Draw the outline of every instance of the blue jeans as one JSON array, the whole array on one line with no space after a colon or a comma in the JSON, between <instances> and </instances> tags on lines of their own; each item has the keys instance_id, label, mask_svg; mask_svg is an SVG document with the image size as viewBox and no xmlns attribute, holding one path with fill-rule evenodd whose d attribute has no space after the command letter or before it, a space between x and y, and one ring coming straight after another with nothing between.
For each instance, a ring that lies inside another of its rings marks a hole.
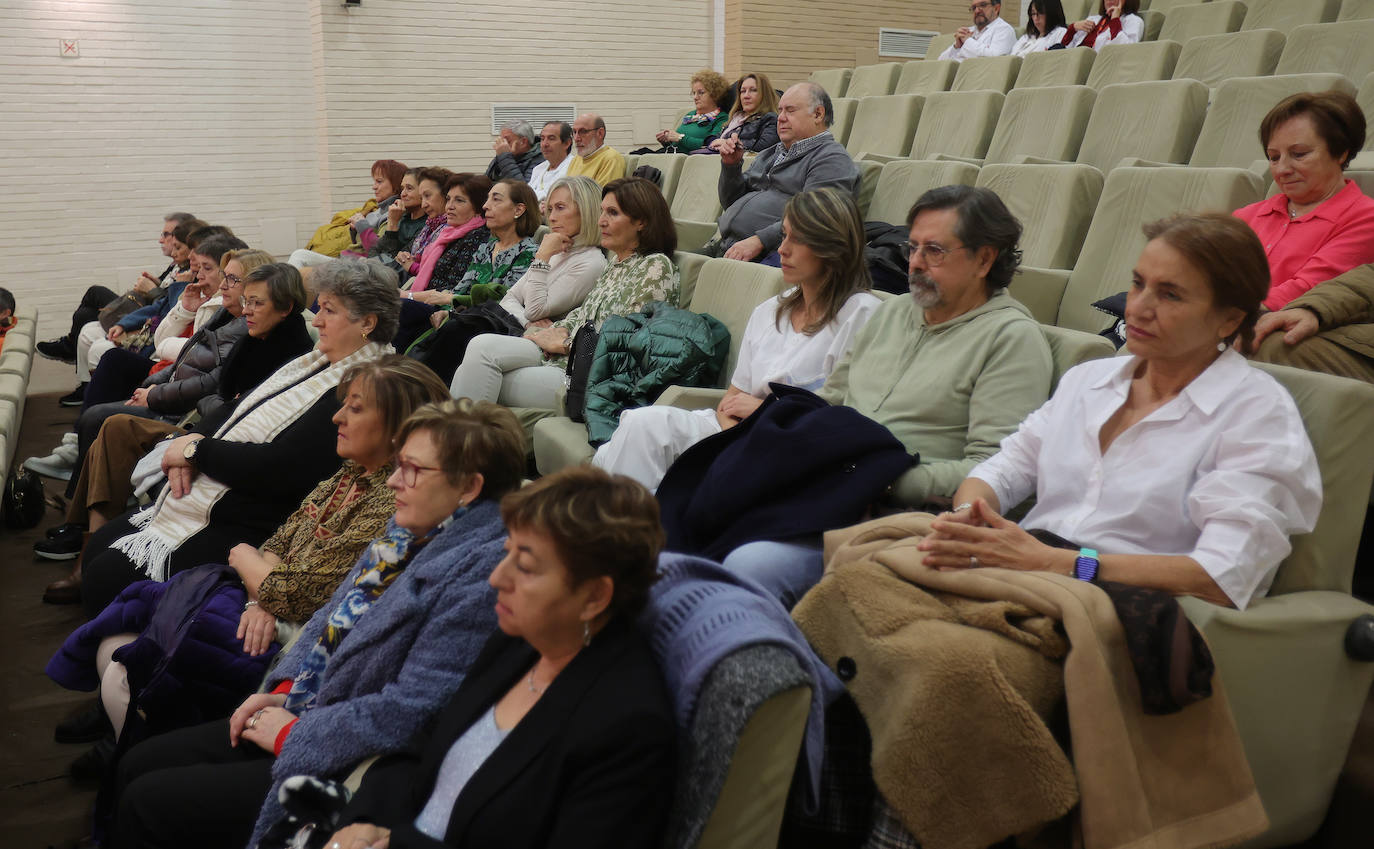
<instances>
[{"instance_id":1,"label":"blue jeans","mask_svg":"<svg viewBox=\"0 0 1374 849\"><path fill-rule=\"evenodd\" d=\"M730 552L723 560L724 567L734 573L748 578L759 584L771 595L778 598L786 609L790 610L805 593L820 580L824 572L822 545L785 542L761 541L744 544Z\"/></svg>"}]
</instances>

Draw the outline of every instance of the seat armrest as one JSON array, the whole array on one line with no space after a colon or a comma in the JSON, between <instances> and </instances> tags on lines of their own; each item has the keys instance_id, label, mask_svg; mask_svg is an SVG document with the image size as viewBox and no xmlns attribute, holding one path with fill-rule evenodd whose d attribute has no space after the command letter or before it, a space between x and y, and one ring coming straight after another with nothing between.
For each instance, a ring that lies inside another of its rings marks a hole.
<instances>
[{"instance_id":1,"label":"seat armrest","mask_svg":"<svg viewBox=\"0 0 1374 849\"><path fill-rule=\"evenodd\" d=\"M962 157L944 153L938 153L930 158L936 161L961 162L971 164L981 168L985 161L983 158Z\"/></svg>"},{"instance_id":2,"label":"seat armrest","mask_svg":"<svg viewBox=\"0 0 1374 849\"><path fill-rule=\"evenodd\" d=\"M675 227L678 238L677 249L683 251L695 251L706 245L716 235L718 226L717 222L705 222L680 219L675 219Z\"/></svg>"},{"instance_id":3,"label":"seat armrest","mask_svg":"<svg viewBox=\"0 0 1374 849\"><path fill-rule=\"evenodd\" d=\"M1037 165L1067 165L1078 164L1073 162L1042 157L1026 154L1020 154L1010 158L1007 164L1022 165L1028 164Z\"/></svg>"},{"instance_id":4,"label":"seat armrest","mask_svg":"<svg viewBox=\"0 0 1374 849\"><path fill-rule=\"evenodd\" d=\"M1189 167L1185 164L1171 163L1166 163L1135 157L1123 157L1115 167L1155 167L1178 168Z\"/></svg>"},{"instance_id":5,"label":"seat armrest","mask_svg":"<svg viewBox=\"0 0 1374 849\"><path fill-rule=\"evenodd\" d=\"M655 406L670 406L686 410L709 409L714 409L724 396L727 390L714 388L678 386L667 387L655 402Z\"/></svg>"},{"instance_id":6,"label":"seat armrest","mask_svg":"<svg viewBox=\"0 0 1374 849\"><path fill-rule=\"evenodd\" d=\"M869 161L884 164L896 161L903 161L909 157L905 157L863 151L852 157L856 161Z\"/></svg>"},{"instance_id":7,"label":"seat armrest","mask_svg":"<svg viewBox=\"0 0 1374 849\"><path fill-rule=\"evenodd\" d=\"M1022 266L1014 276L1008 290L1010 294L1026 307L1037 321L1043 324L1056 324L1063 295L1068 283L1071 271L1059 269L1045 269Z\"/></svg>"}]
</instances>

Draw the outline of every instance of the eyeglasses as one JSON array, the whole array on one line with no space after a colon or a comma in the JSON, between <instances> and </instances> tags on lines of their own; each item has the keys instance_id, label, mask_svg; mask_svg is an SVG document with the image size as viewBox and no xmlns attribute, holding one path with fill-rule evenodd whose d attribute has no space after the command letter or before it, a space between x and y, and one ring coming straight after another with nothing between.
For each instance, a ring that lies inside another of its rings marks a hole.
<instances>
[{"instance_id":1,"label":"eyeglasses","mask_svg":"<svg viewBox=\"0 0 1374 849\"><path fill-rule=\"evenodd\" d=\"M591 134L597 131L597 128L574 128L572 133L576 136L579 136Z\"/></svg>"},{"instance_id":2,"label":"eyeglasses","mask_svg":"<svg viewBox=\"0 0 1374 849\"><path fill-rule=\"evenodd\" d=\"M706 94L705 90L694 90L690 92L690 93L693 98L698 97L704 97Z\"/></svg>"},{"instance_id":3,"label":"eyeglasses","mask_svg":"<svg viewBox=\"0 0 1374 849\"><path fill-rule=\"evenodd\" d=\"M242 295L239 300L242 308L246 309L251 307L255 310L260 309L268 305L269 301L259 298L249 298Z\"/></svg>"},{"instance_id":4,"label":"eyeglasses","mask_svg":"<svg viewBox=\"0 0 1374 849\"><path fill-rule=\"evenodd\" d=\"M969 7L969 11L974 13L991 7L995 3L989 2L972 3Z\"/></svg>"},{"instance_id":5,"label":"eyeglasses","mask_svg":"<svg viewBox=\"0 0 1374 849\"><path fill-rule=\"evenodd\" d=\"M169 238L173 236L173 231L167 230L169 231L163 231L160 236L160 239L164 239Z\"/></svg>"},{"instance_id":6,"label":"eyeglasses","mask_svg":"<svg viewBox=\"0 0 1374 849\"><path fill-rule=\"evenodd\" d=\"M223 280L231 286L237 286L243 283L243 278L237 275L226 273L222 273Z\"/></svg>"},{"instance_id":7,"label":"eyeglasses","mask_svg":"<svg viewBox=\"0 0 1374 849\"><path fill-rule=\"evenodd\" d=\"M966 249L966 245L953 248L947 248L935 243L917 244L907 241L900 246L901 255L905 261L910 262L912 256L919 253L923 256L926 267L935 268L943 264L950 254L955 250Z\"/></svg>"},{"instance_id":8,"label":"eyeglasses","mask_svg":"<svg viewBox=\"0 0 1374 849\"><path fill-rule=\"evenodd\" d=\"M431 467L418 465L398 457L394 461L402 482L407 488L416 486L420 472L442 471L440 467Z\"/></svg>"}]
</instances>

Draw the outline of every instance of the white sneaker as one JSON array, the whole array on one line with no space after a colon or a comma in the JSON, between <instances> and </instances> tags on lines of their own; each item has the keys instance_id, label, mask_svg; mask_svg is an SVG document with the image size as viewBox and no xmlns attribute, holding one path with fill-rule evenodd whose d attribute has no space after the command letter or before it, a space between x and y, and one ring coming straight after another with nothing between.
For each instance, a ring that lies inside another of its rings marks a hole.
<instances>
[{"instance_id":1,"label":"white sneaker","mask_svg":"<svg viewBox=\"0 0 1374 849\"><path fill-rule=\"evenodd\" d=\"M47 457L30 457L24 461L23 466L42 476L62 480L71 480L78 454L77 435L69 432L63 435L61 443Z\"/></svg>"}]
</instances>

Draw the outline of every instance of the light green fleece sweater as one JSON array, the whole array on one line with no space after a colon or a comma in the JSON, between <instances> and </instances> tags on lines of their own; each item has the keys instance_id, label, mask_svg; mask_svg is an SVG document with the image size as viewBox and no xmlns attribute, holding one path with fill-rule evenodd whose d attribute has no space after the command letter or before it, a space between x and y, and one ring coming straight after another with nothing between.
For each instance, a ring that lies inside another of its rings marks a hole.
<instances>
[{"instance_id":1,"label":"light green fleece sweater","mask_svg":"<svg viewBox=\"0 0 1374 849\"><path fill-rule=\"evenodd\" d=\"M916 507L935 497L951 497L973 466L997 452L1002 439L1011 434L1025 417L1048 399L1052 380L1051 351L1039 327L1024 307L1002 289L983 305L956 318L936 325L926 325L923 312L908 293L885 302L858 334L849 356L840 362L818 394L828 402L848 406L887 427L910 451L920 452L921 462L902 476L893 487L897 502Z\"/></svg>"}]
</instances>

